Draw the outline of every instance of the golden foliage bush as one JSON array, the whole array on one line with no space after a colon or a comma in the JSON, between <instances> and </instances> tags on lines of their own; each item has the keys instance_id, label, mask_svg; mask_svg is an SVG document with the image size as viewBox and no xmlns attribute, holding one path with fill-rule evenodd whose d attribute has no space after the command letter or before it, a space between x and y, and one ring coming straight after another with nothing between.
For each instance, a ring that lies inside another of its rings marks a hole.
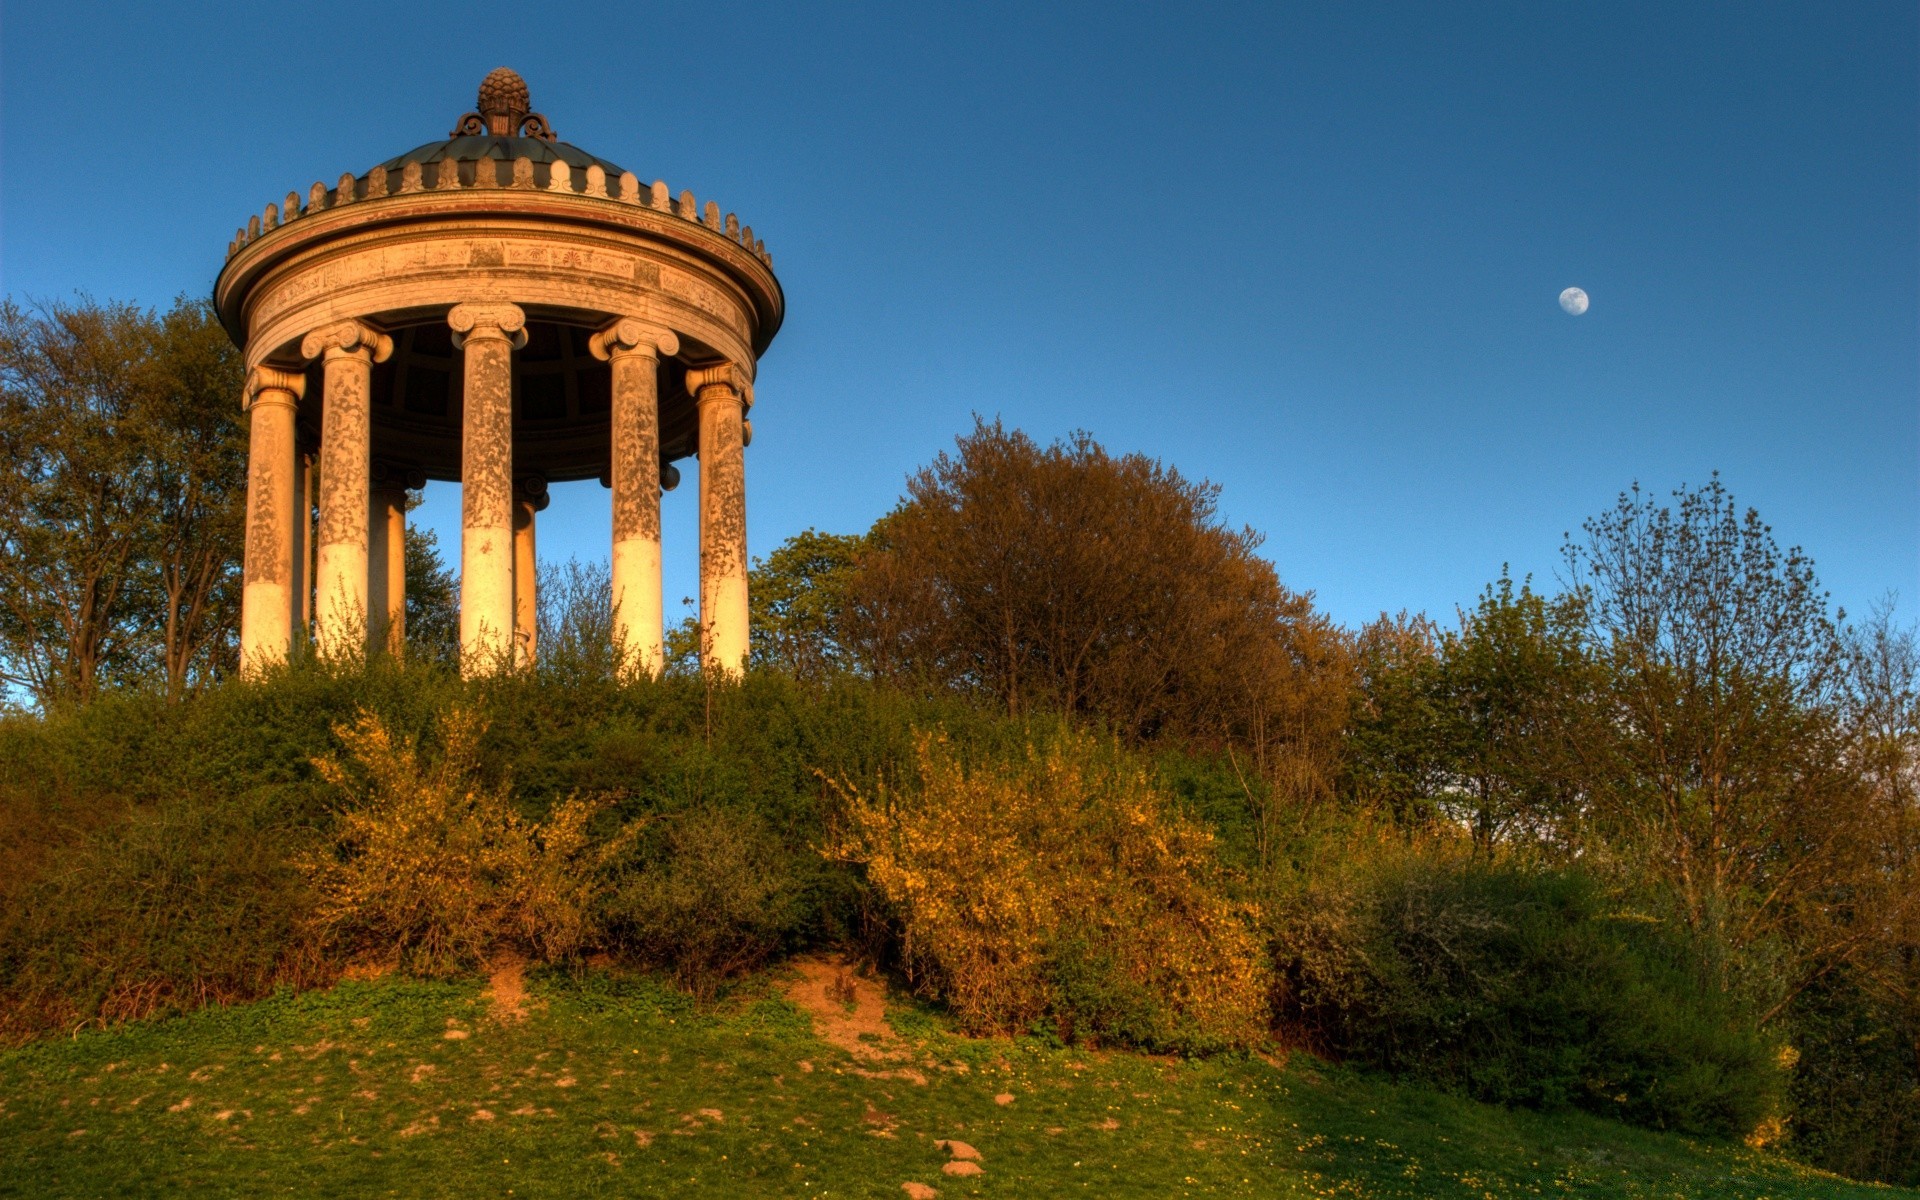
<instances>
[{"instance_id":1,"label":"golden foliage bush","mask_svg":"<svg viewBox=\"0 0 1920 1200\"><path fill-rule=\"evenodd\" d=\"M512 809L509 785L483 783L478 768L478 745L486 725L473 711L456 708L440 719L440 755L429 764L419 749L368 712L335 731L346 752L314 762L324 779L356 801L338 811L333 847L301 860L318 898L314 919L323 932L362 952L397 955L402 968L422 975L444 975L485 962L496 951L509 948L547 962L574 956L595 933L599 896L610 865L629 852L638 827L630 825L608 842L595 846L587 828L599 805L574 795L556 806L545 823L527 822Z\"/></svg>"},{"instance_id":2,"label":"golden foliage bush","mask_svg":"<svg viewBox=\"0 0 1920 1200\"><path fill-rule=\"evenodd\" d=\"M845 803L844 825L828 853L866 866L869 879L898 915L906 965L917 985L944 998L966 1027L975 1033L1010 1033L1050 1027L1069 1040L1086 1037L1164 1050L1195 1051L1254 1043L1263 1036L1266 971L1251 912L1228 895L1209 831L1177 813L1137 764L1087 734L1064 730L1011 764L969 768L943 739L927 734L918 739L918 790L879 789L871 799L845 783L835 785Z\"/></svg>"}]
</instances>

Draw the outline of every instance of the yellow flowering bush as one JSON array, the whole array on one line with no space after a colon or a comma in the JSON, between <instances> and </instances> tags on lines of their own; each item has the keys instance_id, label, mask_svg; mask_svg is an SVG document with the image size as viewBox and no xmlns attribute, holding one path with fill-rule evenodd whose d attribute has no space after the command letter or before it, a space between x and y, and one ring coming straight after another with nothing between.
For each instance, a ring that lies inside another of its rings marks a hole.
<instances>
[{"instance_id":1,"label":"yellow flowering bush","mask_svg":"<svg viewBox=\"0 0 1920 1200\"><path fill-rule=\"evenodd\" d=\"M440 720L440 754L429 764L419 749L363 710L354 724L335 728L345 753L314 761L322 777L355 801L337 812L334 845L301 861L318 897L314 920L325 933L365 952L397 955L401 967L417 974L443 975L484 962L497 950L510 948L547 962L576 954L595 932L597 903L607 869L630 850L637 827L630 826L606 844L594 845L587 827L600 806L575 795L560 803L543 824L524 820L513 809L508 785L483 783L478 768L478 745L486 724L470 710L453 709Z\"/></svg>"},{"instance_id":2,"label":"yellow flowering bush","mask_svg":"<svg viewBox=\"0 0 1920 1200\"><path fill-rule=\"evenodd\" d=\"M828 853L866 866L868 878L898 916L906 966L923 990L942 996L972 1033L1008 1033L1050 1028L1069 1041L1088 1038L1166 1050L1194 1051L1254 1043L1263 1035L1267 972L1250 910L1229 898L1209 831L1179 814L1138 765L1090 735L1064 730L1009 764L969 768L940 736L921 735L917 748L918 789L881 788L869 797L845 782L834 784L844 802L844 821Z\"/></svg>"}]
</instances>

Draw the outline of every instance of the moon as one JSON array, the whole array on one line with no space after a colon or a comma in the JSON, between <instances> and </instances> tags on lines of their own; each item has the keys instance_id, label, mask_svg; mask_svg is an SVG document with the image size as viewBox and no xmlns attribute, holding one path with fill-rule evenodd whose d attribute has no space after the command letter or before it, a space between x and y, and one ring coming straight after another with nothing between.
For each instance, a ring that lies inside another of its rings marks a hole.
<instances>
[{"instance_id":1,"label":"moon","mask_svg":"<svg viewBox=\"0 0 1920 1200\"><path fill-rule=\"evenodd\" d=\"M1578 287L1568 287L1560 293L1558 300L1560 306L1568 315L1579 316L1589 309L1589 298L1586 292Z\"/></svg>"}]
</instances>

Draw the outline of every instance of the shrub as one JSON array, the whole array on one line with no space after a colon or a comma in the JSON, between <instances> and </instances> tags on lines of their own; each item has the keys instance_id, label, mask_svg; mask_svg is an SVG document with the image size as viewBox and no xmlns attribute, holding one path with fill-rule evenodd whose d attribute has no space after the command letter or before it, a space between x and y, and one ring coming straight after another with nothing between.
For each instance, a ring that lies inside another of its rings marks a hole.
<instances>
[{"instance_id":1,"label":"shrub","mask_svg":"<svg viewBox=\"0 0 1920 1200\"><path fill-rule=\"evenodd\" d=\"M423 764L419 750L370 714L336 731L348 756L323 758L315 764L326 781L360 801L339 811L334 847L301 860L318 898L313 920L318 928L360 950L396 954L403 968L423 975L444 975L485 962L498 948L512 947L547 962L574 956L592 935L597 900L608 864L623 852L636 830L630 826L605 845L593 846L587 828L598 806L574 796L557 805L544 823L526 822L512 808L508 786L479 781L477 750L484 726L469 709L454 708L440 721L441 751L437 763Z\"/></svg>"},{"instance_id":2,"label":"shrub","mask_svg":"<svg viewBox=\"0 0 1920 1200\"><path fill-rule=\"evenodd\" d=\"M1687 933L1651 916L1624 910L1584 874L1406 851L1334 881L1324 880L1271 904L1280 1022L1295 1039L1357 1062L1491 1102L1551 1109L1575 1106L1655 1128L1728 1136L1747 1132L1767 1112L1778 1089L1772 1050L1737 997L1709 984L1705 959Z\"/></svg>"},{"instance_id":3,"label":"shrub","mask_svg":"<svg viewBox=\"0 0 1920 1200\"><path fill-rule=\"evenodd\" d=\"M127 811L57 848L53 868L13 888L0 914L0 1041L16 1041L38 1031L136 1019L200 1005L256 999L283 984L302 986L323 981L332 974L302 922L309 895L287 859L311 834L285 817L299 803L275 788L256 788L236 796L183 795Z\"/></svg>"},{"instance_id":4,"label":"shrub","mask_svg":"<svg viewBox=\"0 0 1920 1200\"><path fill-rule=\"evenodd\" d=\"M762 965L779 950L800 924L802 875L794 850L777 838L762 817L709 806L684 811L654 825L626 872L612 887L605 906L609 945L627 957L670 970L683 986L699 995L710 996L725 980Z\"/></svg>"},{"instance_id":5,"label":"shrub","mask_svg":"<svg viewBox=\"0 0 1920 1200\"><path fill-rule=\"evenodd\" d=\"M709 689L701 678L672 678L621 687L580 666L468 681L432 661L331 665L308 659L246 680L232 680L169 705L161 694L130 689L48 715L0 716L0 1037L69 1029L82 1020L118 1020L330 979L350 954L395 951L398 937L354 920L328 927L311 919L318 894L294 860L328 860L345 878L361 850L332 840L346 828L337 811L356 812L374 791L369 772L344 751L335 730L376 716L392 750L412 752L423 779L445 768L443 716L456 708L473 715L470 771L444 798L445 833L461 828L455 802L473 802L496 825L511 823L551 869L512 886L482 871L477 882L510 893L523 885L537 896L531 929L504 917L494 944L564 958L598 939L603 912L572 887L591 866L598 843L561 853L565 841L647 821L648 861L664 866L678 851L667 835L711 811L772 834L791 873L791 906L775 949L854 941L879 958L886 945L878 900L850 868L820 858L830 791L815 772L871 781L912 764L915 727L940 723L957 742L989 755L1017 754L1025 728L957 701L915 699L869 681L842 677L802 684L776 673L753 671L740 685ZM557 818L571 796L603 796L609 807L570 826ZM600 880L631 877L635 850L610 855ZM350 778L350 795L320 778L315 762L333 759ZM519 904L495 894L479 906L488 923ZM683 961L724 962L731 954L702 949ZM415 899L400 888L391 893L396 909ZM470 946L452 957L470 960L485 952Z\"/></svg>"},{"instance_id":6,"label":"shrub","mask_svg":"<svg viewBox=\"0 0 1920 1200\"><path fill-rule=\"evenodd\" d=\"M846 825L831 852L862 864L899 921L905 967L920 986L945 998L967 1028L980 1033L1025 1031L1050 1026L1069 1040L1082 1037L1185 1052L1248 1044L1262 1036L1264 979L1260 951L1242 908L1228 898L1209 832L1179 815L1133 761L1085 734L1062 730L1019 760L967 767L948 742L927 734L918 742L918 794L880 788L871 800L843 784Z\"/></svg>"},{"instance_id":7,"label":"shrub","mask_svg":"<svg viewBox=\"0 0 1920 1200\"><path fill-rule=\"evenodd\" d=\"M1825 1169L1857 1178L1910 1186L1920 1184L1920 1048L1894 1012L1861 987L1850 971L1839 971L1797 996L1788 1014L1793 1040L1793 1064L1788 1091L1792 1153Z\"/></svg>"}]
</instances>

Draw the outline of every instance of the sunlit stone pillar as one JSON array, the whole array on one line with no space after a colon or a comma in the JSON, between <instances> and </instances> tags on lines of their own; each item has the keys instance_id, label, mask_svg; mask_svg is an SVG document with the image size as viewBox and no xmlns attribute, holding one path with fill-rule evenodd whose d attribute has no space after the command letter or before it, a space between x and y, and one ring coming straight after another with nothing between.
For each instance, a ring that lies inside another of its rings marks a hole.
<instances>
[{"instance_id":1,"label":"sunlit stone pillar","mask_svg":"<svg viewBox=\"0 0 1920 1200\"><path fill-rule=\"evenodd\" d=\"M536 548L536 514L544 509L548 502L545 479L530 477L522 480L515 490L513 522L514 580L515 607L514 618L515 665L523 669L533 666L536 660L538 605L538 568Z\"/></svg>"},{"instance_id":2,"label":"sunlit stone pillar","mask_svg":"<svg viewBox=\"0 0 1920 1200\"><path fill-rule=\"evenodd\" d=\"M253 673L286 660L291 645L299 592L298 485L294 410L305 389L305 376L299 372L261 366L248 373L242 405L249 414L248 484L242 598L241 660L243 672Z\"/></svg>"},{"instance_id":3,"label":"sunlit stone pillar","mask_svg":"<svg viewBox=\"0 0 1920 1200\"><path fill-rule=\"evenodd\" d=\"M468 676L493 673L511 665L515 617L513 525L511 353L526 343L524 312L509 303L470 303L454 306L447 319L464 358L464 391L462 443L461 644L462 672Z\"/></svg>"},{"instance_id":4,"label":"sunlit stone pillar","mask_svg":"<svg viewBox=\"0 0 1920 1200\"><path fill-rule=\"evenodd\" d=\"M373 644L383 646L391 655L402 655L405 643L405 544L407 491L403 480L387 479L372 490L369 524L370 537L369 576L370 609L374 616Z\"/></svg>"},{"instance_id":5,"label":"sunlit stone pillar","mask_svg":"<svg viewBox=\"0 0 1920 1200\"><path fill-rule=\"evenodd\" d=\"M699 424L700 492L700 618L703 667L736 677L744 672L748 651L748 603L744 484L745 409L751 402L751 383L744 371L731 363L687 372L687 390L696 398Z\"/></svg>"},{"instance_id":6,"label":"sunlit stone pillar","mask_svg":"<svg viewBox=\"0 0 1920 1200\"><path fill-rule=\"evenodd\" d=\"M370 477L371 370L373 362L386 360L392 350L392 339L362 322L348 319L313 331L302 341L301 352L307 359L323 358L324 380L314 639L320 656L335 660L364 653L371 627L368 588Z\"/></svg>"},{"instance_id":7,"label":"sunlit stone pillar","mask_svg":"<svg viewBox=\"0 0 1920 1200\"><path fill-rule=\"evenodd\" d=\"M664 620L660 496L660 446L657 370L659 358L679 352L679 342L672 330L631 319L620 319L595 334L588 343L596 357L609 361L612 379L611 445L612 533L611 587L614 610L613 643L622 679L658 676L664 665L663 634Z\"/></svg>"},{"instance_id":8,"label":"sunlit stone pillar","mask_svg":"<svg viewBox=\"0 0 1920 1200\"><path fill-rule=\"evenodd\" d=\"M312 613L314 476L312 456L304 446L296 451L296 506L293 584L294 629L302 642L310 637Z\"/></svg>"}]
</instances>

